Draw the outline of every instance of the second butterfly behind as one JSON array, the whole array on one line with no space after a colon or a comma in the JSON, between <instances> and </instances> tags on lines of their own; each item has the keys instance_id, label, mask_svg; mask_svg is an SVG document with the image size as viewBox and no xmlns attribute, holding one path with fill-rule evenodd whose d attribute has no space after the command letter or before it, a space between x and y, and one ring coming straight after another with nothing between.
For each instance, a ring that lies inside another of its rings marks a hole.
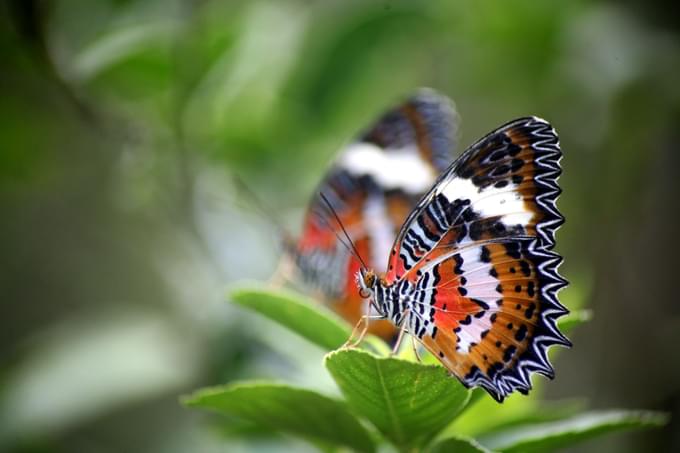
<instances>
[{"instance_id":1,"label":"second butterfly behind","mask_svg":"<svg viewBox=\"0 0 680 453\"><path fill-rule=\"evenodd\" d=\"M384 115L355 141L344 148L319 186L317 192L324 193L367 265L379 271L386 271L385 259L394 242L399 229L417 202L452 161L456 143L458 119L451 101L431 90L423 89L399 106ZM354 325L366 313L367 303L360 295L354 279L362 265L334 233L339 227L317 194L310 203L299 240L288 245L288 249L305 281L336 311ZM371 323L370 332L389 340L394 337L398 330L388 320Z\"/></svg>"}]
</instances>

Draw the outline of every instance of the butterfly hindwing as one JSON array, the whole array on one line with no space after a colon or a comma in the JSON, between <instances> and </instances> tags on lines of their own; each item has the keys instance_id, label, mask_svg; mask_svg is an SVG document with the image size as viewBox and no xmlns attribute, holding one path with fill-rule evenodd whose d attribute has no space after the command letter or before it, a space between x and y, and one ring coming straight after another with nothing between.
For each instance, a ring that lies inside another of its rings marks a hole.
<instances>
[{"instance_id":1,"label":"butterfly hindwing","mask_svg":"<svg viewBox=\"0 0 680 453\"><path fill-rule=\"evenodd\" d=\"M536 250L538 240L530 238L518 239L505 238L500 240L482 242L462 248L447 258L420 271L436 282L424 301L426 312L433 315L420 320L420 324L426 327L414 332L428 349L467 386L482 386L499 401L515 389L525 393L531 388L530 372L535 371L552 378L553 371L546 357L547 346L554 344L569 345L568 341L556 328L555 319L567 311L557 302L556 293L567 283L557 274L556 267L561 259L553 252Z\"/></svg>"},{"instance_id":2,"label":"butterfly hindwing","mask_svg":"<svg viewBox=\"0 0 680 453\"><path fill-rule=\"evenodd\" d=\"M391 253L385 283L397 288L412 288L403 291L401 313L406 316L407 330L421 340L427 349L467 386L481 386L499 401L515 390L525 393L531 388L530 373L536 372L552 377L553 370L546 356L549 345L569 345L569 341L556 328L555 319L568 312L557 300L557 291L567 284L556 272L562 258L551 250L554 244L554 231L564 221L554 205L560 190L557 184L561 154L556 133L546 121L535 118L524 118L507 124L471 146L440 178L411 214L399 234Z\"/></svg>"},{"instance_id":3,"label":"butterfly hindwing","mask_svg":"<svg viewBox=\"0 0 680 453\"><path fill-rule=\"evenodd\" d=\"M450 100L430 90L421 90L401 105L385 114L355 141L344 148L319 187L309 206L300 239L290 250L305 280L321 292L326 300L331 301L331 306L350 322L356 322L365 312L365 302L359 295L355 282L355 275L361 265L338 240L333 231L339 228L317 193L322 193L327 197L367 264L378 269L382 268L399 229L420 198L431 186L439 174L449 166L456 143L458 117ZM388 321L372 324L371 331L388 339L396 330Z\"/></svg>"}]
</instances>

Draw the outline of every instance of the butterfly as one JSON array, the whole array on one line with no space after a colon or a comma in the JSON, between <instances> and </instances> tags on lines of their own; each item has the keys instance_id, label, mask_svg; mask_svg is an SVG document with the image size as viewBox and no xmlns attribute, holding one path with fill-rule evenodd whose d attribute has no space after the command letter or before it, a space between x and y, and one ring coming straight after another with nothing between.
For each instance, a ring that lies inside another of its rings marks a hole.
<instances>
[{"instance_id":1,"label":"butterfly","mask_svg":"<svg viewBox=\"0 0 680 453\"><path fill-rule=\"evenodd\" d=\"M304 281L319 292L334 310L351 323L356 323L366 311L368 304L361 296L355 282L355 275L363 265L335 233L334 220L318 194L325 194L359 252L371 267L379 269L384 257L389 251L403 222L421 197L431 186L438 175L452 163L458 128L458 117L452 102L446 97L428 89L422 89L398 106L385 113L375 124L342 150L326 176L322 180L307 210L301 234L297 241L288 245L287 249ZM390 340L398 330L388 321L379 321L371 324L370 332Z\"/></svg>"},{"instance_id":2,"label":"butterfly","mask_svg":"<svg viewBox=\"0 0 680 453\"><path fill-rule=\"evenodd\" d=\"M534 117L511 121L477 141L446 169L405 220L390 251L386 274L380 278L373 270L361 268L357 275L358 286L380 316L414 337L467 387L481 387L499 402L515 390L526 395L532 387L531 376L534 372L553 379L554 371L547 357L547 349L553 345L571 346L570 342L557 328L555 319L569 312L558 300L557 292L568 284L556 271L563 258L554 251L556 229L565 221L555 205L561 190L558 184L561 154L557 133L547 121Z\"/></svg>"}]
</instances>

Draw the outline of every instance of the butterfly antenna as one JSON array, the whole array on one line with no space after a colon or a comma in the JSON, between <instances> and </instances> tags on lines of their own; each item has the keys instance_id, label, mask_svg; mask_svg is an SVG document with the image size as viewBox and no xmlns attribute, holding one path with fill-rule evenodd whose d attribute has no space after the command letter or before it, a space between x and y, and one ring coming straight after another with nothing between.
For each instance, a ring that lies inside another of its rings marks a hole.
<instances>
[{"instance_id":1,"label":"butterfly antenna","mask_svg":"<svg viewBox=\"0 0 680 453\"><path fill-rule=\"evenodd\" d=\"M322 199L340 227L346 238L350 246L348 249L352 252L362 265L364 269L368 268L363 260L360 255L354 244L343 225L339 217L329 201L323 193L319 191L319 194ZM347 247L347 244L341 240L341 242ZM336 234L336 235L340 241L340 237Z\"/></svg>"},{"instance_id":2,"label":"butterfly antenna","mask_svg":"<svg viewBox=\"0 0 680 453\"><path fill-rule=\"evenodd\" d=\"M354 249L348 244L345 240L328 221L325 216L319 215L319 219L323 224L323 226L327 228L335 234L337 240L344 246L348 249L353 256L356 256ZM360 259L357 255L357 259L361 260Z\"/></svg>"}]
</instances>

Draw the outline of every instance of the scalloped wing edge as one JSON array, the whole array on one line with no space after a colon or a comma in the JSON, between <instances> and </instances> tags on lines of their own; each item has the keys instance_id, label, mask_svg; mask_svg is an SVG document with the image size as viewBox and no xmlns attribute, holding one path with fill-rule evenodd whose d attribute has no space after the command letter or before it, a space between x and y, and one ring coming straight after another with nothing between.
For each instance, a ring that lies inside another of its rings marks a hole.
<instances>
[{"instance_id":1,"label":"scalloped wing edge","mask_svg":"<svg viewBox=\"0 0 680 453\"><path fill-rule=\"evenodd\" d=\"M572 344L559 330L556 323L558 318L570 312L557 300L557 293L569 283L559 275L558 268L562 261L562 257L556 253L548 250L542 250L537 239L533 238L529 246L529 251L538 264L541 279L545 282L541 289L542 303L547 305L541 312L540 321L536 328L537 333L530 346L522 355L516 366L497 374L491 379L486 376L478 369L460 381L467 387L478 386L484 388L497 402L502 402L504 398L516 390L526 395L532 389L531 373L538 373L550 379L554 379L554 369L547 356L549 347L557 345L571 348Z\"/></svg>"}]
</instances>

